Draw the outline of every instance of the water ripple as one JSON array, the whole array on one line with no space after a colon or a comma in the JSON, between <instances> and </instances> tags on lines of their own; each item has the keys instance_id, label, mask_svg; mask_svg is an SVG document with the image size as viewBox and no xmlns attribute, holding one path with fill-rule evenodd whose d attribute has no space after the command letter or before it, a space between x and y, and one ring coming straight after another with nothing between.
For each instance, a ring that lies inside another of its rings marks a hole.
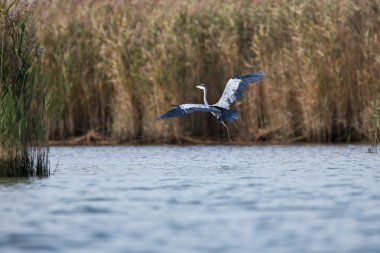
<instances>
[{"instance_id":1,"label":"water ripple","mask_svg":"<svg viewBox=\"0 0 380 253\"><path fill-rule=\"evenodd\" d=\"M60 158L60 166L54 176L43 180L0 179L0 244L1 252L123 252L140 253L215 252L219 253L284 252L380 252L380 156L365 153L366 147L358 145L321 146L315 145L294 146L290 145L266 145L248 147L229 146L131 147L59 147L51 149L52 165Z\"/></svg>"}]
</instances>

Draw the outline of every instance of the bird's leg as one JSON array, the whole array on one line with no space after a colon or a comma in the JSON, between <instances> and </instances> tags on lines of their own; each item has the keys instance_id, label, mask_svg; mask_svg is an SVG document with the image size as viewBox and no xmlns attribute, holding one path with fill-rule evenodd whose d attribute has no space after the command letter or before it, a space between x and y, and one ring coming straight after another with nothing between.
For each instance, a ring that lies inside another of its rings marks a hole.
<instances>
[{"instance_id":1,"label":"bird's leg","mask_svg":"<svg viewBox=\"0 0 380 253\"><path fill-rule=\"evenodd\" d=\"M234 121L233 124L239 133L240 133L240 131L238 127Z\"/></svg>"},{"instance_id":2,"label":"bird's leg","mask_svg":"<svg viewBox=\"0 0 380 253\"><path fill-rule=\"evenodd\" d=\"M229 131L229 130L226 124L222 121L221 122L225 127L226 128L229 141L230 143L231 141Z\"/></svg>"}]
</instances>

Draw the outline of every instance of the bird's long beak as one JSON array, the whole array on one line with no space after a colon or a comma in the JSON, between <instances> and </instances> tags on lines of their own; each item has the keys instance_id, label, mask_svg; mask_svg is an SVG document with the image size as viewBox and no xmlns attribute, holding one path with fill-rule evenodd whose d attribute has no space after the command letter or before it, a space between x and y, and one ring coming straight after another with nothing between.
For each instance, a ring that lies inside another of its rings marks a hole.
<instances>
[{"instance_id":1,"label":"bird's long beak","mask_svg":"<svg viewBox=\"0 0 380 253\"><path fill-rule=\"evenodd\" d=\"M203 89L203 86L200 85L196 85L198 86L194 86L199 89Z\"/></svg>"}]
</instances>

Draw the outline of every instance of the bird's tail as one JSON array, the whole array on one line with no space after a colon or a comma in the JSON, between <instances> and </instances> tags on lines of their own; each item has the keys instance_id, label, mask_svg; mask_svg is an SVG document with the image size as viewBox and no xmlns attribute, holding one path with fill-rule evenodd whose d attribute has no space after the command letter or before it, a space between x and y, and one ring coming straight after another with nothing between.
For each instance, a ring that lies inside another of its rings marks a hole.
<instances>
[{"instance_id":1,"label":"bird's tail","mask_svg":"<svg viewBox=\"0 0 380 253\"><path fill-rule=\"evenodd\" d=\"M239 118L239 114L240 115L238 110L226 110L222 112L222 116L219 119L219 120L227 123L231 123Z\"/></svg>"}]
</instances>

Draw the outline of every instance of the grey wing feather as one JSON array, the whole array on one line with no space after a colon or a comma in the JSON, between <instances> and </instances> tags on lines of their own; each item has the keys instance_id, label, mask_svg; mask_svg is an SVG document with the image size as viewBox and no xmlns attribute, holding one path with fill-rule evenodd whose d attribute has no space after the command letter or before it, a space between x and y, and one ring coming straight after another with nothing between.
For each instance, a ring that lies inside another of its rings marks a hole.
<instances>
[{"instance_id":1,"label":"grey wing feather","mask_svg":"<svg viewBox=\"0 0 380 253\"><path fill-rule=\"evenodd\" d=\"M228 81L224 91L221 97L217 103L213 105L219 107L223 108L228 109L230 105L240 99L246 87L250 84L262 79L266 75L262 72L257 72L257 73L241 76L237 75L232 78Z\"/></svg>"},{"instance_id":2,"label":"grey wing feather","mask_svg":"<svg viewBox=\"0 0 380 253\"><path fill-rule=\"evenodd\" d=\"M159 120L181 116L194 112L209 112L220 113L220 110L216 108L211 107L207 105L201 104L182 104L175 107L164 114L156 118Z\"/></svg>"}]
</instances>

